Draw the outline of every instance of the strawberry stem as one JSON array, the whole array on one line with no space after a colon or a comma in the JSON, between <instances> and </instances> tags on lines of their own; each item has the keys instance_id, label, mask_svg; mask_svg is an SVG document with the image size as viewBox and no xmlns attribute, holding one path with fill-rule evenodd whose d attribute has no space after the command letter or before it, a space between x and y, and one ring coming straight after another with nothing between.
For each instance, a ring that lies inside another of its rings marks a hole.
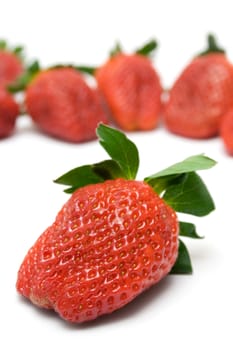
<instances>
[{"instance_id":1,"label":"strawberry stem","mask_svg":"<svg viewBox=\"0 0 233 350\"><path fill-rule=\"evenodd\" d=\"M153 39L152 39L140 48L135 51L136 54L144 55L145 56L150 56L153 52L154 54L154 52L158 45L156 41Z\"/></svg>"},{"instance_id":2,"label":"strawberry stem","mask_svg":"<svg viewBox=\"0 0 233 350\"><path fill-rule=\"evenodd\" d=\"M207 45L208 43L207 49L200 53L198 56L202 56L207 55L211 53L225 53L225 50L218 45L215 36L212 34L208 34L207 39Z\"/></svg>"},{"instance_id":3,"label":"strawberry stem","mask_svg":"<svg viewBox=\"0 0 233 350\"><path fill-rule=\"evenodd\" d=\"M109 56L112 57L117 55L118 54L123 52L122 48L119 42L116 42L116 43L113 49L110 51Z\"/></svg>"}]
</instances>

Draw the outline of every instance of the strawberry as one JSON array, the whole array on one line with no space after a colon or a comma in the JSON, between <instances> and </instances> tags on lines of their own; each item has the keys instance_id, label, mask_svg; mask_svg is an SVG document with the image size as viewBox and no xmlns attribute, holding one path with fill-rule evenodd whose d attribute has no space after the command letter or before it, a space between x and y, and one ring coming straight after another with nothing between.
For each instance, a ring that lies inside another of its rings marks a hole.
<instances>
[{"instance_id":1,"label":"strawberry","mask_svg":"<svg viewBox=\"0 0 233 350\"><path fill-rule=\"evenodd\" d=\"M112 121L120 128L127 131L142 130L150 130L155 128L158 123L161 105L161 97L162 89L159 75L153 66L151 60L147 57L150 52L155 49L156 45L155 41L151 41L142 48L131 54L124 53L118 45L116 49L108 60L101 66L94 70L94 75L96 79L98 88L103 96L109 109Z\"/></svg>"},{"instance_id":2,"label":"strawberry","mask_svg":"<svg viewBox=\"0 0 233 350\"><path fill-rule=\"evenodd\" d=\"M5 41L1 40L0 43L0 86L4 86L5 87L9 84L13 83L23 72L24 70L24 66L22 60L20 56L22 49L21 47L17 47L13 49L10 49Z\"/></svg>"},{"instance_id":3,"label":"strawberry","mask_svg":"<svg viewBox=\"0 0 233 350\"><path fill-rule=\"evenodd\" d=\"M16 120L20 112L19 110L19 106L12 95L5 90L5 88L1 87L0 88L0 138L3 138L8 136L14 131Z\"/></svg>"},{"instance_id":4,"label":"strawberry","mask_svg":"<svg viewBox=\"0 0 233 350\"><path fill-rule=\"evenodd\" d=\"M25 111L32 119L42 132L55 138L70 142L85 142L96 138L95 130L99 122L108 123L107 112L106 114L104 103L97 89L89 86L82 75L75 66L69 65L58 65L45 69L41 69L38 62L34 61L27 69L25 73L13 84L8 87L11 92L24 91L25 95L24 101Z\"/></svg>"},{"instance_id":5,"label":"strawberry","mask_svg":"<svg viewBox=\"0 0 233 350\"><path fill-rule=\"evenodd\" d=\"M66 191L72 195L58 213L54 221L41 235L26 255L19 269L16 284L17 291L37 306L54 310L66 321L80 323L94 319L101 315L112 312L126 305L138 295L165 277L169 272L178 273L192 273L191 261L184 243L178 238L178 234L198 239L194 224L184 222L180 222L176 211L199 216L208 215L214 208L214 203L207 189L195 170L207 169L215 164L213 160L202 155L190 157L184 161L146 178L142 181L135 179L139 163L137 147L120 131L101 124L96 128L100 143L112 158L93 165L84 165L74 169L55 180L56 183L68 185Z\"/></svg>"},{"instance_id":6,"label":"strawberry","mask_svg":"<svg viewBox=\"0 0 233 350\"><path fill-rule=\"evenodd\" d=\"M229 154L233 156L233 109L230 109L222 118L220 128L220 134L222 141L223 139L224 146L226 150Z\"/></svg>"},{"instance_id":7,"label":"strawberry","mask_svg":"<svg viewBox=\"0 0 233 350\"><path fill-rule=\"evenodd\" d=\"M191 61L178 78L170 90L169 97L164 109L164 121L166 128L172 132L185 137L196 138L207 138L215 136L219 133L219 127L222 116L233 104L233 67L227 58L223 50L218 47L213 36L209 34L208 38L209 48L202 54L196 57Z\"/></svg>"},{"instance_id":8,"label":"strawberry","mask_svg":"<svg viewBox=\"0 0 233 350\"><path fill-rule=\"evenodd\" d=\"M107 118L99 95L97 91L88 86L81 74L75 69L71 67L59 67L38 72L27 87L25 94L25 105L28 113L36 124L44 133L63 140L73 142L81 142L88 141L96 137L95 129L100 121L107 123Z\"/></svg>"}]
</instances>

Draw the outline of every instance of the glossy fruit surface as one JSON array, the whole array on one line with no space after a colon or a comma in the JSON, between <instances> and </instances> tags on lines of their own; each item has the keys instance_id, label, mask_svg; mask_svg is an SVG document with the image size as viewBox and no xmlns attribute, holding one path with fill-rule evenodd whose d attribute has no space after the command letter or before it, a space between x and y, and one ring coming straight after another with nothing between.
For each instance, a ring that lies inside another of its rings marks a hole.
<instances>
[{"instance_id":1,"label":"glossy fruit surface","mask_svg":"<svg viewBox=\"0 0 233 350\"><path fill-rule=\"evenodd\" d=\"M123 306L144 290L164 277L171 269L177 257L178 243L178 224L175 212L158 197L150 186L142 182L119 179L106 181L102 184L91 185L78 189L71 197L59 213L53 225L48 228L29 252L20 269L18 279L17 287L19 291L37 305L49 308L53 308L65 319L75 322L80 322L95 318L99 315L111 312Z\"/></svg>"}]
</instances>

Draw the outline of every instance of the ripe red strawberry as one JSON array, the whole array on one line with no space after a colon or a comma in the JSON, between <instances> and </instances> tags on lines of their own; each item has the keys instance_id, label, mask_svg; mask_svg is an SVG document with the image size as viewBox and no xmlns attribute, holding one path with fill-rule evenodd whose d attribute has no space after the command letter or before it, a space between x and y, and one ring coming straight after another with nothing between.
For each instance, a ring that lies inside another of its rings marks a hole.
<instances>
[{"instance_id":1,"label":"ripe red strawberry","mask_svg":"<svg viewBox=\"0 0 233 350\"><path fill-rule=\"evenodd\" d=\"M128 54L121 52L117 52L104 64L96 70L95 75L100 92L102 93L110 110L112 119L121 129L129 131L140 130L149 130L153 129L157 126L160 114L161 104L161 97L162 89L159 76L152 64L151 60L139 51L133 54Z\"/></svg>"},{"instance_id":2,"label":"ripe red strawberry","mask_svg":"<svg viewBox=\"0 0 233 350\"><path fill-rule=\"evenodd\" d=\"M231 109L222 117L220 129L220 133L221 139L222 139L226 150L229 154L233 156L233 109Z\"/></svg>"},{"instance_id":3,"label":"ripe red strawberry","mask_svg":"<svg viewBox=\"0 0 233 350\"><path fill-rule=\"evenodd\" d=\"M89 185L79 189L75 192L59 213L54 223L39 239L30 251L20 270L17 288L24 295L40 306L54 309L67 320L80 322L95 318L100 314L110 312L126 304L142 291L158 281L170 271L177 257L178 247L178 223L175 212L161 199L156 195L151 187L145 183L122 179L117 179L98 184Z\"/></svg>"},{"instance_id":4,"label":"ripe red strawberry","mask_svg":"<svg viewBox=\"0 0 233 350\"><path fill-rule=\"evenodd\" d=\"M15 98L2 87L0 87L0 138L3 138L9 136L13 131L15 127L16 118L18 117L20 111L19 110L19 106L14 99Z\"/></svg>"},{"instance_id":5,"label":"ripe red strawberry","mask_svg":"<svg viewBox=\"0 0 233 350\"><path fill-rule=\"evenodd\" d=\"M44 133L63 140L73 142L84 142L96 138L95 130L99 122L107 123L107 117L100 97L97 91L88 86L81 74L75 69L71 67L59 67L42 71L36 74L26 89L25 94L25 102L26 110L36 124Z\"/></svg>"},{"instance_id":6,"label":"ripe red strawberry","mask_svg":"<svg viewBox=\"0 0 233 350\"><path fill-rule=\"evenodd\" d=\"M113 158L93 165L87 165L74 169L55 181L72 187L65 191L73 194L59 212L53 224L46 229L26 255L19 269L16 287L18 292L40 307L53 309L65 320L78 323L94 319L99 316L121 308L142 292L165 277L170 272L191 273L190 259L184 244L178 240L178 233L194 238L198 237L192 224L179 222L175 209L198 216L206 215L214 209L214 204L206 188L199 177L195 173L195 169L205 169L214 165L214 161L204 156L190 157L185 161L141 181L135 180L139 161L136 146L118 131L100 124L97 131L101 144ZM168 204L174 200L174 186L176 192L174 209ZM195 190L188 188L190 180ZM156 193L165 193L162 198ZM189 202L184 193L188 193ZM192 194L195 198L192 205Z\"/></svg>"},{"instance_id":7,"label":"ripe red strawberry","mask_svg":"<svg viewBox=\"0 0 233 350\"><path fill-rule=\"evenodd\" d=\"M209 49L202 55L196 57L192 61L184 70L172 87L170 91L169 98L164 110L164 118L165 126L172 132L186 137L195 138L207 138L215 136L219 133L219 127L222 116L233 104L233 67L227 58L223 50L219 49L216 45L215 39L211 35L208 37L209 43Z\"/></svg>"},{"instance_id":8,"label":"ripe red strawberry","mask_svg":"<svg viewBox=\"0 0 233 350\"><path fill-rule=\"evenodd\" d=\"M23 72L24 70L24 66L21 59L20 58L17 54L21 49L22 48L16 48L12 50L8 47L5 41L0 41L0 86L4 86L5 87L9 84L14 82Z\"/></svg>"}]
</instances>

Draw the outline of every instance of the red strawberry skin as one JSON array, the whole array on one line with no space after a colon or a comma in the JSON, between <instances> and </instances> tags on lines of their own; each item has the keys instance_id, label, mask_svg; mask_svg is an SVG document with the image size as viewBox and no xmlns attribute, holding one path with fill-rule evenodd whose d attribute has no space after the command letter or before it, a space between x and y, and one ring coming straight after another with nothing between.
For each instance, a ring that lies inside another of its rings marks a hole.
<instances>
[{"instance_id":1,"label":"red strawberry skin","mask_svg":"<svg viewBox=\"0 0 233 350\"><path fill-rule=\"evenodd\" d=\"M16 120L20 112L19 110L19 106L14 99L12 95L8 93L5 89L0 87L0 138L4 138L8 136L14 131Z\"/></svg>"},{"instance_id":2,"label":"red strawberry skin","mask_svg":"<svg viewBox=\"0 0 233 350\"><path fill-rule=\"evenodd\" d=\"M178 251L178 223L176 214L153 190L149 185L141 181L118 179L98 184L90 185L76 190L58 214L55 221L39 238L27 254L19 270L16 287L19 293L30 299L33 303L41 307L54 309L63 318L68 321L78 323L94 319L103 314L110 313L124 306L142 292L160 280L169 273L177 257Z\"/></svg>"},{"instance_id":3,"label":"red strawberry skin","mask_svg":"<svg viewBox=\"0 0 233 350\"><path fill-rule=\"evenodd\" d=\"M223 141L225 148L229 155L233 156L233 109L230 109L223 117L221 121L220 134L221 138Z\"/></svg>"},{"instance_id":4,"label":"red strawberry skin","mask_svg":"<svg viewBox=\"0 0 233 350\"><path fill-rule=\"evenodd\" d=\"M106 124L108 123L107 117L100 97L97 91L88 86L79 72L72 68L56 68L40 72L32 81L26 91L25 103L27 112L44 133L63 140L73 142L82 142L91 140L96 138L95 131L98 123L102 122Z\"/></svg>"},{"instance_id":5,"label":"red strawberry skin","mask_svg":"<svg viewBox=\"0 0 233 350\"><path fill-rule=\"evenodd\" d=\"M98 86L109 107L113 121L124 130L128 131L139 130L150 130L155 128L158 123L161 106L161 97L162 89L159 77L152 65L150 60L146 57L138 54L128 55L121 53L113 57L97 70L96 75Z\"/></svg>"},{"instance_id":6,"label":"red strawberry skin","mask_svg":"<svg viewBox=\"0 0 233 350\"><path fill-rule=\"evenodd\" d=\"M23 65L20 59L14 54L5 50L0 50L0 86L4 86L5 87L9 84L15 81L15 79L19 77L23 72L24 70Z\"/></svg>"},{"instance_id":7,"label":"red strawberry skin","mask_svg":"<svg viewBox=\"0 0 233 350\"><path fill-rule=\"evenodd\" d=\"M212 53L207 55L197 57L189 64L174 84L170 91L169 97L164 109L164 122L166 127L172 132L185 137L196 138L207 138L215 136L219 133L219 129L222 116L233 104L233 65L227 60L225 55L221 53Z\"/></svg>"}]
</instances>

